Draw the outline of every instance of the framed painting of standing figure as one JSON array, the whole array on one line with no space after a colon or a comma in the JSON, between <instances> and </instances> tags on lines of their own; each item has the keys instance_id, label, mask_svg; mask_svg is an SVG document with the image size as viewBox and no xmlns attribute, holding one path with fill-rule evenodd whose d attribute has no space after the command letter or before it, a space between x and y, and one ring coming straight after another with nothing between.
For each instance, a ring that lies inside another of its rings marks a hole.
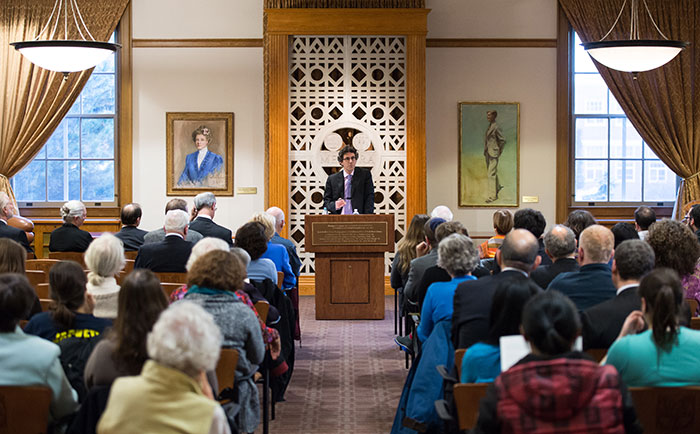
<instances>
[{"instance_id":1,"label":"framed painting of standing figure","mask_svg":"<svg viewBox=\"0 0 700 434\"><path fill-rule=\"evenodd\" d=\"M497 102L459 102L459 156L458 160L459 206L468 207L519 207L519 103Z\"/></svg>"},{"instance_id":2,"label":"framed painting of standing figure","mask_svg":"<svg viewBox=\"0 0 700 434\"><path fill-rule=\"evenodd\" d=\"M218 196L233 196L233 113L210 112L204 113L191 112L187 113L167 112L166 117L166 159L167 195L194 195L206 191L212 191Z\"/></svg>"}]
</instances>

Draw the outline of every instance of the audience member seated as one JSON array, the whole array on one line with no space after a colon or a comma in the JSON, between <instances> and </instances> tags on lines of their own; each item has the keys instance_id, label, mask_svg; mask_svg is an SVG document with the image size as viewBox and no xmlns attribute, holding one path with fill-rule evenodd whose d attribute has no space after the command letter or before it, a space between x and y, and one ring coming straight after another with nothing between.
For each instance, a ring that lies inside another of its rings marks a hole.
<instances>
[{"instance_id":1,"label":"audience member seated","mask_svg":"<svg viewBox=\"0 0 700 434\"><path fill-rule=\"evenodd\" d=\"M26 233L22 230L8 225L8 221L14 216L14 205L12 201L5 192L0 192L0 238L7 238L16 241L24 248L26 252L33 252L28 240Z\"/></svg>"},{"instance_id":2,"label":"audience member seated","mask_svg":"<svg viewBox=\"0 0 700 434\"><path fill-rule=\"evenodd\" d=\"M196 217L190 224L190 229L197 231L205 237L212 237L221 239L226 242L229 246L233 245L231 230L217 224L213 221L217 208L216 198L214 194L210 192L197 194L194 199L194 207L192 215Z\"/></svg>"},{"instance_id":3,"label":"audience member seated","mask_svg":"<svg viewBox=\"0 0 700 434\"><path fill-rule=\"evenodd\" d=\"M247 269L247 277L251 280L261 280L270 279L276 286L277 282L277 271L274 263L269 259L261 257L267 249L267 240L264 226L258 222L248 222L240 227L237 231L235 237L235 246L241 248L247 252L251 259Z\"/></svg>"},{"instance_id":4,"label":"audience member seated","mask_svg":"<svg viewBox=\"0 0 700 434\"><path fill-rule=\"evenodd\" d=\"M20 320L27 317L32 305L34 292L26 277L20 274L6 273L0 275L0 386L44 386L50 388L52 393L50 408L51 421L56 421L75 412L78 408L78 396L69 383L59 360L60 350L57 345L37 337L25 334L18 325Z\"/></svg>"},{"instance_id":5,"label":"audience member seated","mask_svg":"<svg viewBox=\"0 0 700 434\"><path fill-rule=\"evenodd\" d=\"M84 222L87 216L85 204L77 200L72 200L65 203L60 209L61 216L64 222L63 225L53 230L50 236L49 251L54 252L85 252L93 239L90 233L80 229Z\"/></svg>"},{"instance_id":6,"label":"audience member seated","mask_svg":"<svg viewBox=\"0 0 700 434\"><path fill-rule=\"evenodd\" d=\"M251 433L255 431L260 419L260 405L257 388L254 383L253 376L264 357L264 346L259 323L254 313L235 295L235 291L242 289L245 276L245 267L231 252L219 251L212 251L200 257L192 266L188 274L189 289L183 301L191 301L200 305L213 316L223 335L223 346L236 349L240 353L236 370L235 383L241 408L239 415L239 427L242 432Z\"/></svg>"},{"instance_id":7,"label":"audience member seated","mask_svg":"<svg viewBox=\"0 0 700 434\"><path fill-rule=\"evenodd\" d=\"M691 229L695 234L700 243L700 205L692 205L683 220Z\"/></svg>"},{"instance_id":8,"label":"audience member seated","mask_svg":"<svg viewBox=\"0 0 700 434\"><path fill-rule=\"evenodd\" d=\"M0 274L7 273L12 273L25 274L26 254L25 249L18 243L8 238L0 238ZM27 317L19 318L22 320L27 320L33 315L41 312L42 310L40 302L34 290L32 290L32 305Z\"/></svg>"},{"instance_id":9,"label":"audience member seated","mask_svg":"<svg viewBox=\"0 0 700 434\"><path fill-rule=\"evenodd\" d=\"M538 242L538 250L537 254L540 256L542 265L551 265L552 262L545 252L544 243L542 237L546 227L546 221L543 215L540 211L529 208L525 208L515 212L513 226L514 229L525 229L529 231L534 235Z\"/></svg>"},{"instance_id":10,"label":"audience member seated","mask_svg":"<svg viewBox=\"0 0 700 434\"><path fill-rule=\"evenodd\" d=\"M144 244L139 250L134 264L134 268L147 268L155 272L186 272L185 265L192 249L193 244L185 239L188 232L188 223L189 219L186 212L179 209L167 211L164 227L165 233L165 237L162 241Z\"/></svg>"},{"instance_id":11,"label":"audience member seated","mask_svg":"<svg viewBox=\"0 0 700 434\"><path fill-rule=\"evenodd\" d=\"M521 315L527 301L542 290L534 282L525 280L518 281L504 281L499 283L494 293L490 314L490 324L487 338L469 347L463 356L461 368L461 383L469 383L492 382L501 373L500 340L502 336L516 335L520 334Z\"/></svg>"},{"instance_id":12,"label":"audience member seated","mask_svg":"<svg viewBox=\"0 0 700 434\"><path fill-rule=\"evenodd\" d=\"M86 291L86 276L80 265L72 261L61 261L51 268L49 275L50 294L53 301L49 307L49 311L40 313L32 317L24 329L25 333L35 335L58 344L61 349L60 359L67 377L72 386L76 390L81 401L87 392L83 378L85 365L91 352L101 338L104 330L112 324L110 320L93 316L94 298Z\"/></svg>"},{"instance_id":13,"label":"audience member seated","mask_svg":"<svg viewBox=\"0 0 700 434\"><path fill-rule=\"evenodd\" d=\"M651 208L647 206L641 206L636 209L634 213L635 223L635 228L638 233L639 239L645 240L648 233L648 230L651 225L656 222L657 217L655 211Z\"/></svg>"},{"instance_id":14,"label":"audience member seated","mask_svg":"<svg viewBox=\"0 0 700 434\"><path fill-rule=\"evenodd\" d=\"M676 271L666 268L656 268L642 279L639 286L642 310L632 312L625 321L617 340L609 349L606 363L614 366L625 383L632 387L642 386L657 387L679 387L691 385L700 385L700 331L689 329L678 324L683 302L683 290ZM647 330L642 332L647 325Z\"/></svg>"},{"instance_id":15,"label":"audience member seated","mask_svg":"<svg viewBox=\"0 0 700 434\"><path fill-rule=\"evenodd\" d=\"M532 270L536 269L540 262L540 258L537 253L538 249L538 241L530 231L522 229L514 229L507 235L501 248L496 254L496 260L502 271L497 274L484 277L477 280L460 283L455 291L451 335L455 348L468 348L475 343L486 339L488 335L493 294L497 286L504 281L531 281L529 274Z\"/></svg>"},{"instance_id":16,"label":"audience member seated","mask_svg":"<svg viewBox=\"0 0 700 434\"><path fill-rule=\"evenodd\" d=\"M212 391L206 379L206 372L215 369L220 351L222 336L211 315L193 303L184 302L172 305L161 314L147 338L147 350L150 360L146 360L140 375L118 378L112 386L107 406L99 422L97 433L173 432L230 434L225 412L214 399Z\"/></svg>"},{"instance_id":17,"label":"audience member seated","mask_svg":"<svg viewBox=\"0 0 700 434\"><path fill-rule=\"evenodd\" d=\"M85 381L88 389L94 386L110 386L117 377L139 374L148 357L146 349L146 339L158 317L169 306L158 279L150 270L140 269L135 270L126 277L118 294L118 313L114 322L114 326L106 332L104 338L96 345L87 362L85 369Z\"/></svg>"},{"instance_id":18,"label":"audience member seated","mask_svg":"<svg viewBox=\"0 0 700 434\"><path fill-rule=\"evenodd\" d=\"M616 289L613 283L609 262L613 254L614 236L610 230L600 225L591 225L581 233L578 253L579 271L569 272L560 274L553 279L547 289L560 291L571 299L579 310L581 311L612 298L616 295Z\"/></svg>"},{"instance_id":19,"label":"audience member seated","mask_svg":"<svg viewBox=\"0 0 700 434\"><path fill-rule=\"evenodd\" d=\"M286 248L278 244L272 243L271 240L275 233L275 219L269 214L263 212L254 214L251 221L256 221L260 223L264 226L264 232L267 242L267 248L261 257L272 260L275 265L277 272L283 272L283 278L282 289L286 290L290 289L296 285L296 278L291 268L288 254Z\"/></svg>"},{"instance_id":20,"label":"audience member seated","mask_svg":"<svg viewBox=\"0 0 700 434\"><path fill-rule=\"evenodd\" d=\"M165 209L165 214L172 210L181 210L189 215L187 204L185 200L178 198L174 198L167 203ZM165 231L163 227L149 232L144 236L144 244L146 244L163 241L165 237ZM185 238L185 240L194 244L203 238L203 235L196 231L189 229Z\"/></svg>"},{"instance_id":21,"label":"audience member seated","mask_svg":"<svg viewBox=\"0 0 700 434\"><path fill-rule=\"evenodd\" d=\"M125 263L124 250L122 243L117 237L109 233L105 233L100 237L92 242L85 253L84 262L89 271L88 275L87 292L93 296L95 303L93 313L96 317L113 319L117 317L118 299L120 288L115 278L124 267Z\"/></svg>"},{"instance_id":22,"label":"audience member seated","mask_svg":"<svg viewBox=\"0 0 700 434\"><path fill-rule=\"evenodd\" d=\"M522 315L522 333L532 348L532 352L500 375L488 389L485 397L480 401L477 424L472 433L526 432L535 434L542 433L641 433L642 429L637 419L635 410L629 394L615 369L608 366L599 366L583 353L572 350L572 346L580 331L580 324L575 307L567 297L554 291L548 291L535 296L528 301Z\"/></svg>"},{"instance_id":23,"label":"audience member seated","mask_svg":"<svg viewBox=\"0 0 700 434\"><path fill-rule=\"evenodd\" d=\"M635 226L630 223L626 222L619 222L612 227L611 231L614 237L614 248L616 249L619 244L627 240L631 240L640 239L637 231L635 228Z\"/></svg>"},{"instance_id":24,"label":"audience member seated","mask_svg":"<svg viewBox=\"0 0 700 434\"><path fill-rule=\"evenodd\" d=\"M662 219L650 227L646 240L651 246L655 254L655 267L665 267L673 269L680 276L685 298L691 298L700 302L700 266L698 262L700 255L700 245L689 227L675 220ZM693 316L698 314L694 311Z\"/></svg>"},{"instance_id":25,"label":"audience member seated","mask_svg":"<svg viewBox=\"0 0 700 434\"><path fill-rule=\"evenodd\" d=\"M293 274L298 278L300 272L301 262L297 252L296 246L292 241L282 237L280 234L286 223L284 211L278 207L271 207L266 210L266 213L271 215L275 220L275 233L270 241L275 244L283 245L287 250L290 260L290 264Z\"/></svg>"},{"instance_id":26,"label":"audience member seated","mask_svg":"<svg viewBox=\"0 0 700 434\"><path fill-rule=\"evenodd\" d=\"M438 226L446 222L443 218L433 217L425 223L424 228L425 240L417 245L416 250L416 258L410 261L408 278L404 287L404 296L406 303L405 307L411 306L408 312L418 311L418 296L417 289L423 275L428 268L437 265L437 241L435 235L435 231Z\"/></svg>"},{"instance_id":27,"label":"audience member seated","mask_svg":"<svg viewBox=\"0 0 700 434\"><path fill-rule=\"evenodd\" d=\"M446 271L452 279L448 282L435 282L429 286L421 312L421 321L416 331L418 337L421 342L425 341L432 331L435 324L445 320L450 321L452 317L454 292L459 284L468 280L477 280L471 273L479 263L478 252L476 247L470 238L459 233L454 233L443 239L438 246L438 265ZM444 226L454 222L442 224Z\"/></svg>"},{"instance_id":28,"label":"audience member seated","mask_svg":"<svg viewBox=\"0 0 700 434\"><path fill-rule=\"evenodd\" d=\"M448 222L453 221L453 214L450 208L444 205L438 205L431 211L430 218L440 218Z\"/></svg>"},{"instance_id":29,"label":"audience member seated","mask_svg":"<svg viewBox=\"0 0 700 434\"><path fill-rule=\"evenodd\" d=\"M246 278L244 281L243 292L249 297L250 301L254 304L260 301L264 301L269 302L260 291L257 287L250 283L250 279ZM249 255L246 251L239 247L232 247L229 251L242 262L246 270L251 260ZM280 319L280 313L274 305L270 304L268 310L266 323L270 325L276 324Z\"/></svg>"},{"instance_id":30,"label":"audience member seated","mask_svg":"<svg viewBox=\"0 0 700 434\"><path fill-rule=\"evenodd\" d=\"M576 271L580 268L575 258L577 245L575 235L571 229L563 225L557 225L545 234L544 238L545 254L550 257L552 264L540 266L531 273L531 277L542 289L546 289L553 279L561 273Z\"/></svg>"},{"instance_id":31,"label":"audience member seated","mask_svg":"<svg viewBox=\"0 0 700 434\"><path fill-rule=\"evenodd\" d=\"M399 293L399 309L403 311L404 295L404 288L407 282L410 264L411 261L416 258L416 248L425 238L424 227L425 223L429 220L429 216L425 214L416 214L413 217L405 235L398 242L396 248L396 253L392 262L390 281L391 287Z\"/></svg>"},{"instance_id":32,"label":"audience member seated","mask_svg":"<svg viewBox=\"0 0 700 434\"><path fill-rule=\"evenodd\" d=\"M149 232L139 229L138 229L142 215L142 209L138 203L130 203L121 208L120 219L123 226L119 232L115 233L115 236L123 242L125 252L126 251L137 251L140 246L144 244L144 237Z\"/></svg>"},{"instance_id":33,"label":"audience member seated","mask_svg":"<svg viewBox=\"0 0 700 434\"><path fill-rule=\"evenodd\" d=\"M481 259L494 258L496 252L501 246L506 234L513 228L513 214L507 209L497 210L493 215L493 227L496 235L480 245L479 249L480 257Z\"/></svg>"},{"instance_id":34,"label":"audience member seated","mask_svg":"<svg viewBox=\"0 0 700 434\"><path fill-rule=\"evenodd\" d=\"M568 216L566 221L564 225L570 228L574 232L577 242L579 239L582 232L589 226L597 224L596 220L590 212L585 210L573 210Z\"/></svg>"},{"instance_id":35,"label":"audience member seated","mask_svg":"<svg viewBox=\"0 0 700 434\"><path fill-rule=\"evenodd\" d=\"M593 349L609 348L616 339L628 314L641 308L641 300L638 293L639 281L654 268L654 253L652 249L646 242L639 240L628 240L619 245L615 252L612 267L612 280L618 292L615 297L587 309L581 313L583 345L584 350Z\"/></svg>"}]
</instances>

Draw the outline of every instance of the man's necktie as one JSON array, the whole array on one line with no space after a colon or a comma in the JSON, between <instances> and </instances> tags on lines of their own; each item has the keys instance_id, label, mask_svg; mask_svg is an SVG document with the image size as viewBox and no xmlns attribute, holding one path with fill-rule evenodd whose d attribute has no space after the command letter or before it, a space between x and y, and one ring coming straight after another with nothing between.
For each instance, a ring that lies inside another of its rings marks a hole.
<instances>
[{"instance_id":1,"label":"man's necktie","mask_svg":"<svg viewBox=\"0 0 700 434\"><path fill-rule=\"evenodd\" d=\"M351 199L351 190L352 174L346 175L345 181L344 198L346 202L341 213L345 215L353 213Z\"/></svg>"}]
</instances>

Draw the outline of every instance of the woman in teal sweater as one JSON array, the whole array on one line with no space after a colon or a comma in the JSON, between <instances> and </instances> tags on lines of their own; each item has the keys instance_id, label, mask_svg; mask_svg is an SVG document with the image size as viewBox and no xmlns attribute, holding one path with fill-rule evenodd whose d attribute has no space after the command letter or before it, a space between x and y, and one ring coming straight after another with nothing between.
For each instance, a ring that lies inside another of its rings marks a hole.
<instances>
[{"instance_id":1,"label":"woman in teal sweater","mask_svg":"<svg viewBox=\"0 0 700 434\"><path fill-rule=\"evenodd\" d=\"M700 331L693 330L680 326L678 320L682 307L684 295L680 280L676 272L665 267L654 270L642 279L638 290L641 298L642 311L634 311L627 317L617 341L610 347L606 363L616 367L623 380L628 386L677 387L692 385L700 385ZM649 329L642 332L646 325Z\"/></svg>"}]
</instances>

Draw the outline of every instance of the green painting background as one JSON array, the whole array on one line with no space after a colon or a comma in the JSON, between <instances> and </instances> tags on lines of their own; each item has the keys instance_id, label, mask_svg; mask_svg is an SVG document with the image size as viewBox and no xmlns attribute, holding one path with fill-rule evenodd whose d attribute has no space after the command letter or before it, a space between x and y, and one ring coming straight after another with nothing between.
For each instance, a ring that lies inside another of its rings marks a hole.
<instances>
[{"instance_id":1,"label":"green painting background","mask_svg":"<svg viewBox=\"0 0 700 434\"><path fill-rule=\"evenodd\" d=\"M459 153L460 162L459 167L459 206L518 206L518 103L460 103L460 121L461 137ZM486 112L495 109L498 113L496 120L506 140L498 165L498 175L499 181L503 188L500 192L496 201L489 203L485 202L488 197L486 166L484 155L484 139L489 123L486 117Z\"/></svg>"}]
</instances>

